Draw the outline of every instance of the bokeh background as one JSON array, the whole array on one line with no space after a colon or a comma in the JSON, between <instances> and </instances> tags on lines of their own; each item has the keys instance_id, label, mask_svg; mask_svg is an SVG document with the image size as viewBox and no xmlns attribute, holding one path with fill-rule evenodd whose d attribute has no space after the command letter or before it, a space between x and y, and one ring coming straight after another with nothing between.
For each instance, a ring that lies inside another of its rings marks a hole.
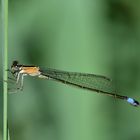
<instances>
[{"instance_id":1,"label":"bokeh background","mask_svg":"<svg viewBox=\"0 0 140 140\"><path fill-rule=\"evenodd\" d=\"M140 1L122 0L66 0L23 0L9 0L9 68L13 60L17 60L24 64L30 64L70 71L92 73L105 75L112 78L117 89L120 94L129 96L140 100L140 62L139 64L140 55ZM58 83L34 77L26 77L23 91L16 94L10 94L8 97L8 118L11 140L94 140L140 140L140 108L136 108L122 101L106 96L95 94L92 92L75 88ZM2 91L0 97L1 114L0 135L2 135Z\"/></svg>"}]
</instances>

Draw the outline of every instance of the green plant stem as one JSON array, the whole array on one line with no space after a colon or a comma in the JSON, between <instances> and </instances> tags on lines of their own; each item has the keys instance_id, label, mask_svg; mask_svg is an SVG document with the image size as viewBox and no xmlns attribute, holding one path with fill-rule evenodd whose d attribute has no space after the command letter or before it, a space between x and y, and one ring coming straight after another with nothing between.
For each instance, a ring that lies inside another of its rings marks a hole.
<instances>
[{"instance_id":1,"label":"green plant stem","mask_svg":"<svg viewBox=\"0 0 140 140\"><path fill-rule=\"evenodd\" d=\"M3 46L2 44L3 52L2 51L3 55L3 140L8 140L8 136L7 133L8 135L7 120L7 92L8 94L7 88L8 84L7 86L7 82L4 82L5 81L7 81L7 73L6 69L8 68L8 0L2 0L2 26L3 32L2 37L3 35Z\"/></svg>"}]
</instances>

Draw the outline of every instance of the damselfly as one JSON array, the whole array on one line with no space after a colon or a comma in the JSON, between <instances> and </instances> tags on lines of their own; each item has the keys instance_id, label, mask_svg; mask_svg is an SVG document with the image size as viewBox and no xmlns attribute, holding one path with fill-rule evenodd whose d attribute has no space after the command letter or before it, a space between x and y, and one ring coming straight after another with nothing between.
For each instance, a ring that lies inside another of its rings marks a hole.
<instances>
[{"instance_id":1,"label":"damselfly","mask_svg":"<svg viewBox=\"0 0 140 140\"><path fill-rule=\"evenodd\" d=\"M31 76L36 76L40 78L43 78L53 80L66 84L85 89L95 92L103 94L127 101L129 103L134 106L139 106L139 102L132 98L122 95L117 94L114 89L110 88L111 81L110 79L106 77L101 75L89 74L85 73L71 72L63 71L59 70L51 69L48 68L44 70L37 66L31 65L23 65L18 63L18 61L13 61L12 66L11 64L11 69L7 70L9 71L13 74L16 80L16 84L20 85L18 89L18 90L22 90L23 88L24 76L28 75Z\"/></svg>"}]
</instances>

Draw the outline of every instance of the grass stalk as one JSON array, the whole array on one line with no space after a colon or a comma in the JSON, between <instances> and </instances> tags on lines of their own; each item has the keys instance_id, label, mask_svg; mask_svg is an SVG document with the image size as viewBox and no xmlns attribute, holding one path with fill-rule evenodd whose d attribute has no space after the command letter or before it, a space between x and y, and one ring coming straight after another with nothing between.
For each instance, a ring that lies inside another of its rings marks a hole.
<instances>
[{"instance_id":1,"label":"grass stalk","mask_svg":"<svg viewBox=\"0 0 140 140\"><path fill-rule=\"evenodd\" d=\"M2 47L3 61L3 140L8 140L8 133L7 122L8 124L7 119L8 121L7 114L7 92L8 94L7 87L8 87L7 82L4 82L4 81L8 81L7 80L8 75L6 70L8 67L8 0L2 0L2 27L3 33L2 31L3 42Z\"/></svg>"}]
</instances>

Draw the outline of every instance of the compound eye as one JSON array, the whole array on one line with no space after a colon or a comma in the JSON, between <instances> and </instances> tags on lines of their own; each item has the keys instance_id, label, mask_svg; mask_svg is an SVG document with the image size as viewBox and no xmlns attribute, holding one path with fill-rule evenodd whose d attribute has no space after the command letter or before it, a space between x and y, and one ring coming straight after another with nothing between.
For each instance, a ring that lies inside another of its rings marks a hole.
<instances>
[{"instance_id":1,"label":"compound eye","mask_svg":"<svg viewBox=\"0 0 140 140\"><path fill-rule=\"evenodd\" d=\"M16 67L18 65L18 61L14 60L16 61L13 61L12 66Z\"/></svg>"}]
</instances>

